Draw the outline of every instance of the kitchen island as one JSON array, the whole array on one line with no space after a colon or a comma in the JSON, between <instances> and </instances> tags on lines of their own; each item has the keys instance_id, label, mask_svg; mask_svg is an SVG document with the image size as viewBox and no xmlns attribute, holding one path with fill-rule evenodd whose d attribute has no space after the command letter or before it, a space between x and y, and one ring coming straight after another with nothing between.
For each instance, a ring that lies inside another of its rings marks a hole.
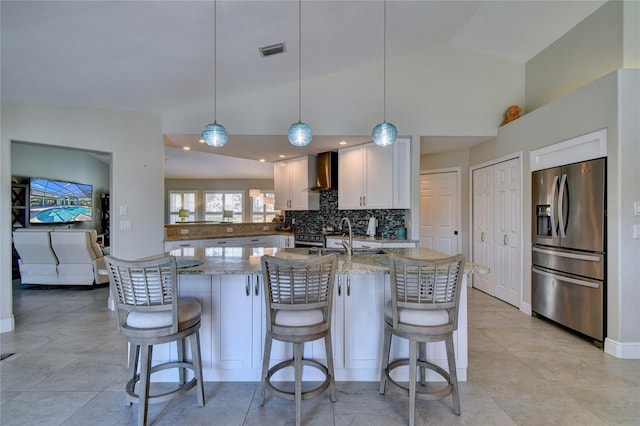
<instances>
[{"instance_id":1,"label":"kitchen island","mask_svg":"<svg viewBox=\"0 0 640 426\"><path fill-rule=\"evenodd\" d=\"M183 248L170 251L183 267L179 269L179 295L196 299L202 304L201 347L204 381L260 381L265 329L265 307L261 269L261 256L268 255L293 259L301 259L319 255L310 253L309 249L212 247L208 248ZM332 323L332 335L336 381L379 381L380 352L383 333L383 319L385 300L390 300L390 286L387 254L367 254L350 256L339 255ZM487 271L483 266L468 263L465 267L459 313L458 330L454 335L458 376L461 381L466 380L467 362L467 319L466 274ZM385 253L395 253L414 258L433 259L447 257L442 253L422 248L384 249ZM427 355L430 360L446 368L446 354L443 343L428 345ZM306 344L304 356L326 362L323 340ZM292 356L291 346L274 341L271 360L274 364ZM154 363L176 358L176 346L159 345L154 351ZM391 358L405 357L408 350L408 342L394 339ZM153 375L156 381L177 381L177 372L166 370ZM305 379L315 380L316 371L305 371ZM288 371L281 371L282 379L289 380Z\"/></svg>"}]
</instances>

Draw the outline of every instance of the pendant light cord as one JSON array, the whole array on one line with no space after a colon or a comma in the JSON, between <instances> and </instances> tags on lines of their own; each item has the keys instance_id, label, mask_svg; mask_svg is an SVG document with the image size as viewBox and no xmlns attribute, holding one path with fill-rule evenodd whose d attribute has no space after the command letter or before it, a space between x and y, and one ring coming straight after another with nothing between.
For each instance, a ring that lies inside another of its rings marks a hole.
<instances>
[{"instance_id":1,"label":"pendant light cord","mask_svg":"<svg viewBox=\"0 0 640 426\"><path fill-rule=\"evenodd\" d=\"M299 6L298 10L299 14L299 22L298 20L299 26L299 70L298 68L299 74L299 122L301 122L301 49L301 14L301 4L302 0L299 0Z\"/></svg>"},{"instance_id":2,"label":"pendant light cord","mask_svg":"<svg viewBox=\"0 0 640 426\"><path fill-rule=\"evenodd\" d=\"M386 34L387 16L386 18L387 13L386 0L384 0L384 11L383 15L384 19L383 42L383 122L386 122Z\"/></svg>"},{"instance_id":3,"label":"pendant light cord","mask_svg":"<svg viewBox=\"0 0 640 426\"><path fill-rule=\"evenodd\" d=\"M216 91L217 87L217 76L216 63L216 59L217 51L216 53L217 35L217 2L214 0L214 11L213 15L214 19L214 32L213 55L214 83L213 93L214 95L214 123L218 121L216 119L217 99L217 95Z\"/></svg>"}]
</instances>

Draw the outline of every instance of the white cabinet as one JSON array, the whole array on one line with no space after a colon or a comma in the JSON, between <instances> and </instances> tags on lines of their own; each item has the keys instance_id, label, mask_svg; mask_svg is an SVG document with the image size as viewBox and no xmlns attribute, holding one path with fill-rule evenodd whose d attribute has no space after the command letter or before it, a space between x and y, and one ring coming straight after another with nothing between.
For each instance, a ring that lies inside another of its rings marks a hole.
<instances>
[{"instance_id":1,"label":"white cabinet","mask_svg":"<svg viewBox=\"0 0 640 426\"><path fill-rule=\"evenodd\" d=\"M332 347L337 378L339 381L362 380L379 376L379 358L381 349L380 344L383 334L384 292L384 274L372 274L337 274L334 292L334 301L332 317ZM305 345L305 357L316 359L326 363L325 341L321 339Z\"/></svg>"},{"instance_id":2,"label":"white cabinet","mask_svg":"<svg viewBox=\"0 0 640 426\"><path fill-rule=\"evenodd\" d=\"M164 250L167 252L174 250L186 248L199 248L203 247L202 240L177 240L175 241L165 241Z\"/></svg>"},{"instance_id":3,"label":"white cabinet","mask_svg":"<svg viewBox=\"0 0 640 426\"><path fill-rule=\"evenodd\" d=\"M395 241L383 240L360 240L358 239L353 241L353 248L413 248L417 247L417 241L407 240L399 240ZM342 236L338 237L326 237L326 248L342 248Z\"/></svg>"},{"instance_id":4,"label":"white cabinet","mask_svg":"<svg viewBox=\"0 0 640 426\"><path fill-rule=\"evenodd\" d=\"M269 246L269 240L268 236L249 236L247 237L241 237L242 247L265 247Z\"/></svg>"},{"instance_id":5,"label":"white cabinet","mask_svg":"<svg viewBox=\"0 0 640 426\"><path fill-rule=\"evenodd\" d=\"M339 163L338 208L342 210L347 209L375 209L392 208L392 147L381 147L371 143L339 150Z\"/></svg>"},{"instance_id":6,"label":"white cabinet","mask_svg":"<svg viewBox=\"0 0 640 426\"><path fill-rule=\"evenodd\" d=\"M410 208L410 140L403 138L390 147L381 147L372 143L341 149L338 156L339 164L338 209L367 209Z\"/></svg>"},{"instance_id":7,"label":"white cabinet","mask_svg":"<svg viewBox=\"0 0 640 426\"><path fill-rule=\"evenodd\" d=\"M416 248L417 246L417 241L386 241L382 243L382 247L385 248Z\"/></svg>"},{"instance_id":8,"label":"white cabinet","mask_svg":"<svg viewBox=\"0 0 640 426\"><path fill-rule=\"evenodd\" d=\"M341 236L339 237L327 237L325 241L326 241L325 244L327 248L343 248L342 242L342 238Z\"/></svg>"},{"instance_id":9,"label":"white cabinet","mask_svg":"<svg viewBox=\"0 0 640 426\"><path fill-rule=\"evenodd\" d=\"M379 359L381 350L380 343L383 337L383 321L385 297L384 292L385 276L381 273L371 273L367 274L345 274L342 291L344 299L344 367L354 375L340 380L359 380L358 374L375 375L379 367Z\"/></svg>"},{"instance_id":10,"label":"white cabinet","mask_svg":"<svg viewBox=\"0 0 640 426\"><path fill-rule=\"evenodd\" d=\"M516 306L520 305L522 279L521 268L522 241L520 237L522 224L521 220L522 216L521 175L520 159L516 158L473 170L473 216L473 261L491 268L489 274L473 274L473 286L485 292Z\"/></svg>"},{"instance_id":11,"label":"white cabinet","mask_svg":"<svg viewBox=\"0 0 640 426\"><path fill-rule=\"evenodd\" d=\"M277 247L292 248L294 248L294 236L292 235L279 235L279 243Z\"/></svg>"},{"instance_id":12,"label":"white cabinet","mask_svg":"<svg viewBox=\"0 0 640 426\"><path fill-rule=\"evenodd\" d=\"M411 193L410 189L411 175L411 140L408 138L398 138L393 145L393 193L392 208L399 209L411 209Z\"/></svg>"},{"instance_id":13,"label":"white cabinet","mask_svg":"<svg viewBox=\"0 0 640 426\"><path fill-rule=\"evenodd\" d=\"M319 193L308 191L308 188L316 186L316 158L313 156L303 156L305 157L294 158L289 160L279 161L274 164L275 207L278 210L319 210Z\"/></svg>"},{"instance_id":14,"label":"white cabinet","mask_svg":"<svg viewBox=\"0 0 640 426\"><path fill-rule=\"evenodd\" d=\"M361 248L367 249L372 248L379 248L383 247L383 243L381 241L369 240L371 241L365 240L354 240L353 243L353 247L354 249Z\"/></svg>"}]
</instances>

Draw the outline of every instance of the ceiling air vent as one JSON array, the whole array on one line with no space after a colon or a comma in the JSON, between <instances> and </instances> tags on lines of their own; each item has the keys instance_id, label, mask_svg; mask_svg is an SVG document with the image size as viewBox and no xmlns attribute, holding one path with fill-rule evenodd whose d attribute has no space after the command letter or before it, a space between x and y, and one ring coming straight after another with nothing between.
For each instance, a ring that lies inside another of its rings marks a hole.
<instances>
[{"instance_id":1,"label":"ceiling air vent","mask_svg":"<svg viewBox=\"0 0 640 426\"><path fill-rule=\"evenodd\" d=\"M259 49L260 52L262 57L270 56L276 54L282 53L286 51L286 46L285 42L280 42L282 43L279 43L267 46L261 47Z\"/></svg>"}]
</instances>

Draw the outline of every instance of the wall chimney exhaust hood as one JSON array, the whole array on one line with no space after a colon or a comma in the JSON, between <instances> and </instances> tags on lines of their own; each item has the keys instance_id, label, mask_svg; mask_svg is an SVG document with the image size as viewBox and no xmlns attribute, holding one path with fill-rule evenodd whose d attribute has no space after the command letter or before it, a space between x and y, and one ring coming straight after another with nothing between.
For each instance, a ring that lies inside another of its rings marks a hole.
<instances>
[{"instance_id":1,"label":"wall chimney exhaust hood","mask_svg":"<svg viewBox=\"0 0 640 426\"><path fill-rule=\"evenodd\" d=\"M337 152L324 152L317 154L317 179L316 186L309 188L309 191L317 192L322 191L327 191L333 189L337 189L338 179L338 156Z\"/></svg>"}]
</instances>

